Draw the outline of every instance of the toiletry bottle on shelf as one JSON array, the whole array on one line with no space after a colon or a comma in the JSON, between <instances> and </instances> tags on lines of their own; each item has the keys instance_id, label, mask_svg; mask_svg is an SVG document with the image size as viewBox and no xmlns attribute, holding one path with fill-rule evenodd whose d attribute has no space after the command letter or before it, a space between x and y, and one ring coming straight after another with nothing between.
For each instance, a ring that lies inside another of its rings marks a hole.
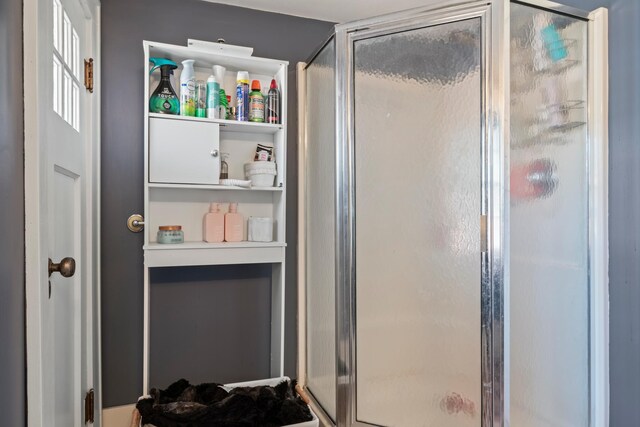
<instances>
[{"instance_id":1,"label":"toiletry bottle on shelf","mask_svg":"<svg viewBox=\"0 0 640 427\"><path fill-rule=\"evenodd\" d=\"M203 241L211 243L218 243L224 241L225 223L224 213L220 212L218 203L211 203L209 211L204 217L203 224Z\"/></svg>"},{"instance_id":2,"label":"toiletry bottle on shelf","mask_svg":"<svg viewBox=\"0 0 640 427\"><path fill-rule=\"evenodd\" d=\"M156 68L160 68L161 72L161 78L160 82L150 98L149 107L149 111L153 113L172 114L179 114L179 100L171 84L170 77L172 71L178 67L173 61L163 58L152 58L149 59L154 65L150 71L150 75Z\"/></svg>"},{"instance_id":3,"label":"toiletry bottle on shelf","mask_svg":"<svg viewBox=\"0 0 640 427\"><path fill-rule=\"evenodd\" d=\"M236 98L236 120L241 121L248 121L249 93L249 73L246 71L238 71L237 75Z\"/></svg>"},{"instance_id":4,"label":"toiletry bottle on shelf","mask_svg":"<svg viewBox=\"0 0 640 427\"><path fill-rule=\"evenodd\" d=\"M221 88L219 91L219 111L218 118L223 119L227 119L228 117L228 106L227 97L224 89Z\"/></svg>"},{"instance_id":5,"label":"toiletry bottle on shelf","mask_svg":"<svg viewBox=\"0 0 640 427\"><path fill-rule=\"evenodd\" d=\"M196 80L196 110L195 115L196 117L205 118L207 109L207 87L206 83L202 80Z\"/></svg>"},{"instance_id":6,"label":"toiletry bottle on shelf","mask_svg":"<svg viewBox=\"0 0 640 427\"><path fill-rule=\"evenodd\" d=\"M249 121L254 122L264 122L265 112L264 98L261 91L260 84L260 80L253 80L251 84L251 91L249 94Z\"/></svg>"},{"instance_id":7,"label":"toiletry bottle on shelf","mask_svg":"<svg viewBox=\"0 0 640 427\"><path fill-rule=\"evenodd\" d=\"M281 123L280 110L281 99L281 95L279 90L275 79L272 79L270 87L265 105L265 122L275 124Z\"/></svg>"},{"instance_id":8,"label":"toiletry bottle on shelf","mask_svg":"<svg viewBox=\"0 0 640 427\"><path fill-rule=\"evenodd\" d=\"M195 101L196 103L196 83L195 74L193 66L195 61L193 60L182 60L183 68L180 78L180 113L184 116L195 116L196 110Z\"/></svg>"},{"instance_id":9,"label":"toiletry bottle on shelf","mask_svg":"<svg viewBox=\"0 0 640 427\"><path fill-rule=\"evenodd\" d=\"M220 88L219 84L214 76L211 74L207 80L207 105L206 116L209 118L220 118Z\"/></svg>"},{"instance_id":10,"label":"toiletry bottle on shelf","mask_svg":"<svg viewBox=\"0 0 640 427\"><path fill-rule=\"evenodd\" d=\"M241 214L237 213L237 203L229 203L229 211L225 214L224 221L224 233L226 242L239 242L243 240L243 236L244 222L243 218Z\"/></svg>"}]
</instances>

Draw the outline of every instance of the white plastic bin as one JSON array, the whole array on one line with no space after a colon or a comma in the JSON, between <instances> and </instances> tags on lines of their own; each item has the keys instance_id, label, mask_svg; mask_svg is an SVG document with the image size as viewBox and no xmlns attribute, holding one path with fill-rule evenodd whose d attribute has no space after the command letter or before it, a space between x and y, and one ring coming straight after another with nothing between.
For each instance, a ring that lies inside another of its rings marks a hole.
<instances>
[{"instance_id":1,"label":"white plastic bin","mask_svg":"<svg viewBox=\"0 0 640 427\"><path fill-rule=\"evenodd\" d=\"M279 377L267 379L227 384L223 386L229 390L236 387L270 386L274 387L283 381L290 381L290 378L285 376L286 377ZM309 409L313 418L311 421L301 423L291 424L282 427L319 427L319 420L313 411L310 406Z\"/></svg>"}]
</instances>

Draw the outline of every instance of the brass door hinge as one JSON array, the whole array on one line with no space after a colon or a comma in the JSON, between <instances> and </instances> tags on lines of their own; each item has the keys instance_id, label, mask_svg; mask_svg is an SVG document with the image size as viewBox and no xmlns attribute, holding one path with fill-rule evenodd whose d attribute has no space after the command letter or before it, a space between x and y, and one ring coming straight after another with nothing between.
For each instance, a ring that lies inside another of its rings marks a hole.
<instances>
[{"instance_id":1,"label":"brass door hinge","mask_svg":"<svg viewBox=\"0 0 640 427\"><path fill-rule=\"evenodd\" d=\"M94 84L93 77L93 58L89 58L88 60L84 59L84 84L87 90L91 93L93 93L93 88Z\"/></svg>"},{"instance_id":2,"label":"brass door hinge","mask_svg":"<svg viewBox=\"0 0 640 427\"><path fill-rule=\"evenodd\" d=\"M92 388L86 393L85 400L85 424L94 422L94 389Z\"/></svg>"}]
</instances>

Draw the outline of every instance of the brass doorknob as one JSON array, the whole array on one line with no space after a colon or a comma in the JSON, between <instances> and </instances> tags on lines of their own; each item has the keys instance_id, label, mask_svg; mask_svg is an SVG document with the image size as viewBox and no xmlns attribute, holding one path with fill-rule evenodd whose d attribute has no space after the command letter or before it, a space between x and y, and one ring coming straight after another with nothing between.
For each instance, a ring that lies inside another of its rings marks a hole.
<instances>
[{"instance_id":1,"label":"brass doorknob","mask_svg":"<svg viewBox=\"0 0 640 427\"><path fill-rule=\"evenodd\" d=\"M53 272L58 272L64 277L70 277L74 275L75 271L75 260L71 257L65 257L58 263L53 263L49 257L48 266L49 278Z\"/></svg>"}]
</instances>

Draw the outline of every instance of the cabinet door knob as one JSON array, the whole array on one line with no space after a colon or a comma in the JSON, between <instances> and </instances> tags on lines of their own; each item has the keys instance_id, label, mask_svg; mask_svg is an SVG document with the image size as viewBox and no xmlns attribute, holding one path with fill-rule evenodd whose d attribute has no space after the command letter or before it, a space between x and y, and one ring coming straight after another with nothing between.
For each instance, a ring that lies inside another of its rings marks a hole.
<instances>
[{"instance_id":1,"label":"cabinet door knob","mask_svg":"<svg viewBox=\"0 0 640 427\"><path fill-rule=\"evenodd\" d=\"M210 153L212 157L218 157L219 153L220 152L216 149L215 149L210 152Z\"/></svg>"}]
</instances>

